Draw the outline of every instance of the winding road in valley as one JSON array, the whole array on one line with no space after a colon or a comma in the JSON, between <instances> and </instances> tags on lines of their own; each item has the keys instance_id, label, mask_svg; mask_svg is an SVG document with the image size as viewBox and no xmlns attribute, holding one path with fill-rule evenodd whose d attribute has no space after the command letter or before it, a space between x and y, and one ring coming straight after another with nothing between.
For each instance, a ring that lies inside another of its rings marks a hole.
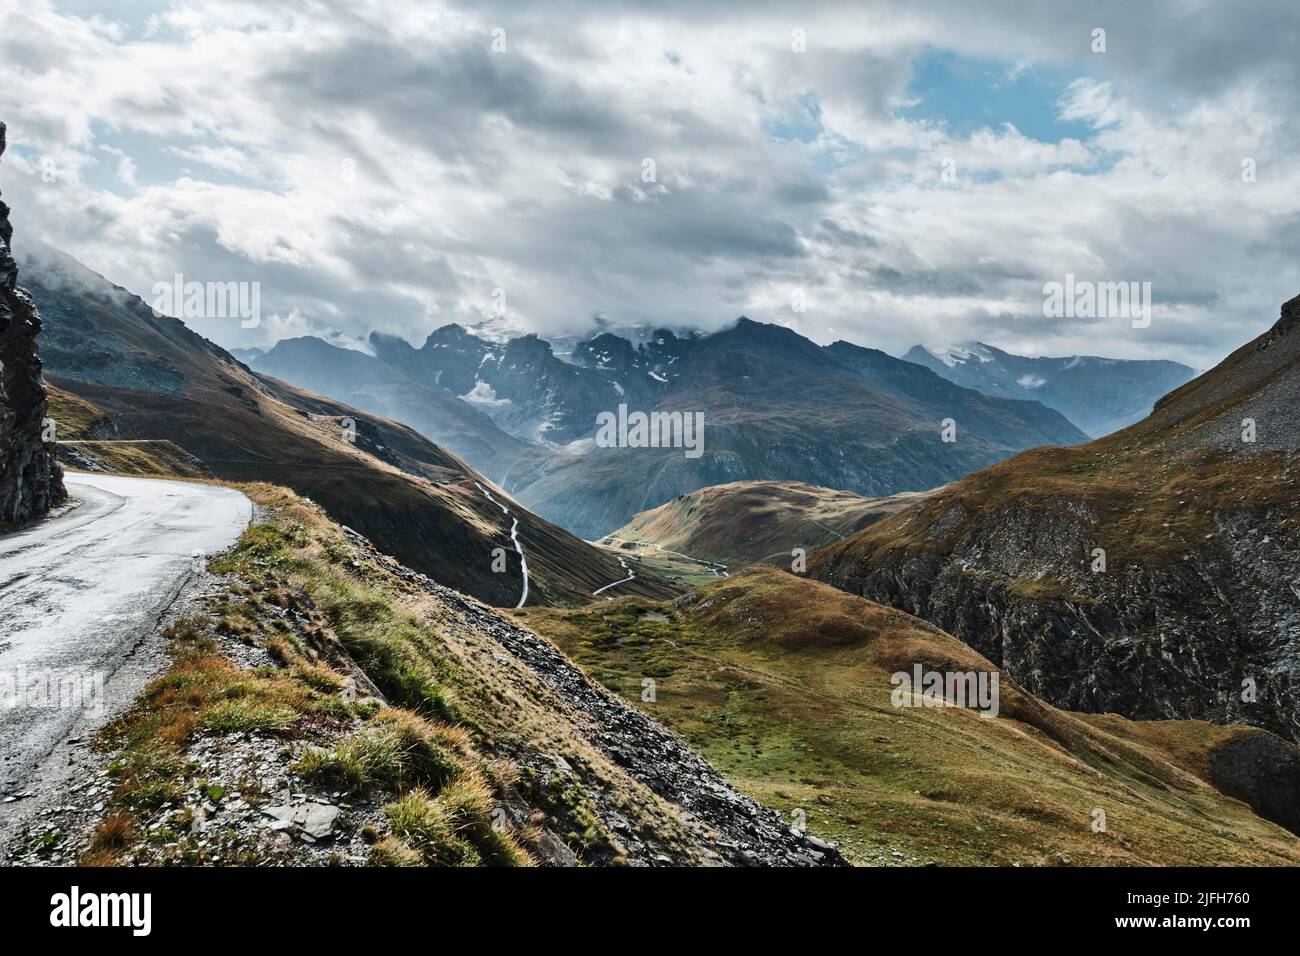
<instances>
[{"instance_id":1,"label":"winding road in valley","mask_svg":"<svg viewBox=\"0 0 1300 956\"><path fill-rule=\"evenodd\" d=\"M34 766L61 740L82 714L93 716L104 707L103 686L131 651L156 628L159 620L206 558L231 546L252 518L252 504L241 492L216 486L165 480L68 473L65 481L74 506L55 516L0 538L0 798L19 788Z\"/></svg>"},{"instance_id":2,"label":"winding road in valley","mask_svg":"<svg viewBox=\"0 0 1300 956\"><path fill-rule=\"evenodd\" d=\"M522 593L516 608L522 608L527 600L529 592L529 577L525 553L517 533L518 519L513 517L507 507L495 499L487 489L480 482L475 482L476 487L484 494L487 499L501 509L504 515L513 519L509 533L515 549L520 558L523 583Z\"/></svg>"},{"instance_id":3,"label":"winding road in valley","mask_svg":"<svg viewBox=\"0 0 1300 956\"><path fill-rule=\"evenodd\" d=\"M621 567L628 572L628 576L624 578L606 585L592 592L593 596L598 596L603 592L618 585L626 583L635 579L635 574L620 555L617 558ZM607 598L609 601L613 598Z\"/></svg>"}]
</instances>

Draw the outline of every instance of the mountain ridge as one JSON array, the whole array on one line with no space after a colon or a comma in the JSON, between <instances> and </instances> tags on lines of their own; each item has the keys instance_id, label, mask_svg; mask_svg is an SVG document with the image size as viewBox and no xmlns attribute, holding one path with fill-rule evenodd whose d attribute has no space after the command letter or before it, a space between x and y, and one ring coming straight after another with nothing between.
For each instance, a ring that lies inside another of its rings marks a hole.
<instances>
[{"instance_id":1,"label":"mountain ridge","mask_svg":"<svg viewBox=\"0 0 1300 956\"><path fill-rule=\"evenodd\" d=\"M795 547L807 553L844 537L915 502L918 493L905 493L880 500L797 482L767 481L742 481L698 489L638 514L626 525L602 539L602 543L623 547L638 545L680 553L732 569L763 560L790 566Z\"/></svg>"},{"instance_id":2,"label":"mountain ridge","mask_svg":"<svg viewBox=\"0 0 1300 956\"><path fill-rule=\"evenodd\" d=\"M916 363L951 381L993 395L1016 398L1033 398L1059 411L1093 438L1104 436L1136 422L1149 413L1156 399L1190 380L1197 372L1184 364L1163 360L1122 360L1083 355L1056 357L1016 355L976 340L941 349L916 345L901 357L906 361Z\"/></svg>"}]
</instances>

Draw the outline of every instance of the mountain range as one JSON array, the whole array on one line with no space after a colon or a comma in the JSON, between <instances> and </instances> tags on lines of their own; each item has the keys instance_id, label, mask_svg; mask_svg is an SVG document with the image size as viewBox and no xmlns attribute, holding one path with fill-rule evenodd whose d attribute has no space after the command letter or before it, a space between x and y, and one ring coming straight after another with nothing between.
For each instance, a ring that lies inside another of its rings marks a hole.
<instances>
[{"instance_id":1,"label":"mountain range","mask_svg":"<svg viewBox=\"0 0 1300 956\"><path fill-rule=\"evenodd\" d=\"M501 344L484 340L453 324L437 329L418 349L394 337L372 333L369 342L381 367L320 340L281 342L265 354L247 356L253 369L365 407L380 403L385 414L416 425L431 438L458 449L534 512L589 539L612 532L645 508L710 485L740 480L793 480L876 497L932 488L1030 446L1082 442L1088 437L1059 413L1037 402L993 397L954 384L927 369L844 341L821 347L787 328L742 318L730 328L710 335L678 335L663 328L638 345L607 332L577 344L565 361L545 341L531 334ZM679 448L600 447L595 440L597 417L622 407L641 412L703 413L705 438L701 457L688 459ZM496 426L432 397L440 390L481 411ZM453 431L469 427L475 438L452 439ZM953 423L953 441L944 440L946 422ZM359 367L355 378L335 371Z\"/></svg>"},{"instance_id":2,"label":"mountain range","mask_svg":"<svg viewBox=\"0 0 1300 956\"><path fill-rule=\"evenodd\" d=\"M1300 768L1293 690L1300 668L1294 449L1300 298L1286 304L1273 330L1159 402L1150 418L1104 440L1039 447L999 461L1012 444L1081 436L1060 414L1038 403L986 397L914 364L842 342L823 349L783 328L744 321L721 333L625 345L597 336L563 360L535 336L496 345L447 327L429 350L372 336L373 356L302 338L240 360L65 257L44 251L25 272L43 315L51 414L81 466L199 475L243 483L265 514L218 567L244 583L186 626L191 640L261 642L288 666L255 673L307 710L276 747L342 719L290 769L310 789L367 773L354 748L405 734L421 747L462 721L451 796L393 792L373 861L839 863L1294 863ZM862 466L863 447L893 448L890 474L932 474L988 455L993 465L925 491L878 498L790 480L746 480L688 490L637 516L598 547L540 518L503 489L568 478L591 508L643 477L682 449L596 448L585 417L609 394L648 408L705 412L720 421L707 453L727 449L747 467L796 468L791 441L822 468ZM898 704L897 676L915 669L1003 677L996 721L967 705ZM140 699L127 724L149 726L166 716L182 757L215 739L235 753L246 735L184 730L230 706L196 692L189 717L157 705L153 690ZM471 847L430 840L400 812L451 799L474 781ZM420 412L469 454L509 456L498 483L422 433L374 412ZM374 719L319 699L352 679L391 704ZM177 658L175 677L219 688L233 665L204 655ZM514 607L525 572L514 546L527 551L531 596L509 619L444 587ZM511 842L490 837L487 785L511 815ZM273 377L271 367L364 402L368 411ZM698 569L691 588L658 555L677 551ZM518 781L478 769L504 757L517 767ZM941 412L956 423L956 442L945 442L933 426ZM143 807L139 825L163 825L170 811ZM787 560L791 547L809 551L807 574ZM1098 808L1113 815L1114 830L1093 828ZM486 560L496 547L510 559L499 572ZM140 841L135 859L165 852ZM642 711L682 734L706 760Z\"/></svg>"},{"instance_id":3,"label":"mountain range","mask_svg":"<svg viewBox=\"0 0 1300 956\"><path fill-rule=\"evenodd\" d=\"M990 395L1038 401L1060 412L1094 439L1121 429L1149 415L1157 399L1190 380L1196 373L1194 369L1176 362L1159 360L1121 360L1079 355L1061 358L1019 356L980 342L940 348L916 346L903 355L903 359L924 366L952 382Z\"/></svg>"}]
</instances>

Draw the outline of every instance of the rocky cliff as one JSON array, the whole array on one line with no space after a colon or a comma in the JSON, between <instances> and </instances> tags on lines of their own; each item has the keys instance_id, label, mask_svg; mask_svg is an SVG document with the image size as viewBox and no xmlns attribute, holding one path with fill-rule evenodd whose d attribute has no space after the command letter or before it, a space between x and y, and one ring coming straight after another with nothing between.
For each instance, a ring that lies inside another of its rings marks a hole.
<instances>
[{"instance_id":1,"label":"rocky cliff","mask_svg":"<svg viewBox=\"0 0 1300 956\"><path fill-rule=\"evenodd\" d=\"M56 464L53 445L46 428L46 400L36 339L42 324L30 296L17 286L18 269L11 255L12 227L8 219L9 207L0 200L0 525L16 525L43 514L65 497L61 468ZM4 152L6 141L5 125L0 122L0 156Z\"/></svg>"}]
</instances>

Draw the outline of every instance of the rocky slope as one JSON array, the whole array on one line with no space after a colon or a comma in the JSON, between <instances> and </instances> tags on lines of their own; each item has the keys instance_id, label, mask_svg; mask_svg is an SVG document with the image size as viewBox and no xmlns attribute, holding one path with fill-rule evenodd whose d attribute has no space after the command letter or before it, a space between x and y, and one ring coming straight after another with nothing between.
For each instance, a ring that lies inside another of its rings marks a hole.
<instances>
[{"instance_id":1,"label":"rocky slope","mask_svg":"<svg viewBox=\"0 0 1300 956\"><path fill-rule=\"evenodd\" d=\"M660 331L651 343L635 350L627 340L609 334L576 345L569 362L556 355L550 343L532 335L517 336L502 344L487 341L456 325L447 325L432 332L418 351L399 339L373 332L370 342L380 360L424 382L446 390L480 406L511 434L559 446L592 435L596 413L626 401L631 407L651 408L657 405L665 390L673 352L680 340L670 332Z\"/></svg>"},{"instance_id":2,"label":"rocky slope","mask_svg":"<svg viewBox=\"0 0 1300 956\"><path fill-rule=\"evenodd\" d=\"M1018 356L980 342L940 348L916 346L901 357L907 361L922 365L948 380L989 395L1038 401L1058 411L1092 437L1102 437L1147 417L1157 399L1193 378L1196 370L1175 361L1122 360L1079 355L1061 358Z\"/></svg>"},{"instance_id":3,"label":"rocky slope","mask_svg":"<svg viewBox=\"0 0 1300 956\"><path fill-rule=\"evenodd\" d=\"M360 531L402 561L440 582L494 604L514 606L524 593L521 547L528 565L529 601L587 601L593 591L627 575L615 554L593 546L527 511L463 460L404 425L254 373L176 319L159 315L141 300L52 249L29 250L25 276L46 320L44 356L52 382L98 411L100 433L118 440L163 440L195 457L212 476L236 481L273 479L321 503L338 520ZM668 593L650 573L625 585L635 593Z\"/></svg>"},{"instance_id":4,"label":"rocky slope","mask_svg":"<svg viewBox=\"0 0 1300 956\"><path fill-rule=\"evenodd\" d=\"M793 548L802 548L807 553L845 537L916 502L919 493L907 493L875 499L836 490L787 481L743 481L699 489L636 515L630 522L601 541L612 546L638 545L676 552L734 569L764 559L778 565L789 565Z\"/></svg>"},{"instance_id":5,"label":"rocky slope","mask_svg":"<svg viewBox=\"0 0 1300 956\"><path fill-rule=\"evenodd\" d=\"M1161 399L1147 420L1079 448L1037 448L956 482L913 507L818 553L810 565L817 577L857 594L890 604L943 627L997 663L1028 690L1061 707L1141 718L1190 718L1261 725L1290 740L1300 739L1300 427L1294 397L1300 393L1300 298L1285 303L1273 329L1233 353L1222 364Z\"/></svg>"},{"instance_id":6,"label":"rocky slope","mask_svg":"<svg viewBox=\"0 0 1300 956\"><path fill-rule=\"evenodd\" d=\"M9 219L9 207L0 200L0 526L20 524L45 513L65 497L60 468L56 462L53 440L46 428L46 397L42 380L42 367L36 341L42 321L29 294L17 285L19 271L10 251L13 229ZM0 157L5 152L6 126L0 122Z\"/></svg>"}]
</instances>

